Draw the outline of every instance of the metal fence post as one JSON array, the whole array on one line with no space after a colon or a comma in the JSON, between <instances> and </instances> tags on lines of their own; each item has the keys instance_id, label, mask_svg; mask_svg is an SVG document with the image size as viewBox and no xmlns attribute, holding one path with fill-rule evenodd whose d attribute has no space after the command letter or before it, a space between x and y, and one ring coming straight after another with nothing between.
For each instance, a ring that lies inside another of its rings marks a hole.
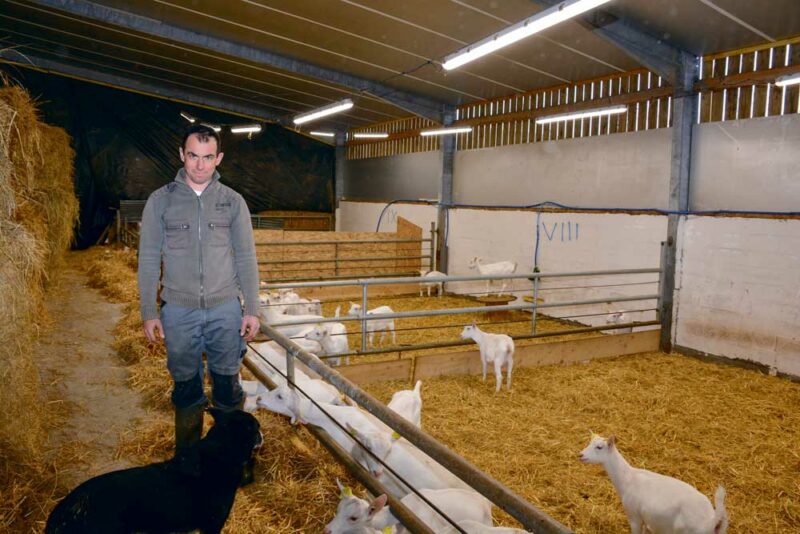
<instances>
[{"instance_id":1,"label":"metal fence post","mask_svg":"<svg viewBox=\"0 0 800 534\"><path fill-rule=\"evenodd\" d=\"M536 330L537 310L538 306L537 302L539 289L540 276L536 275L533 281L533 300L532 317L531 334L534 335L536 334Z\"/></svg>"},{"instance_id":2,"label":"metal fence post","mask_svg":"<svg viewBox=\"0 0 800 534\"><path fill-rule=\"evenodd\" d=\"M339 248L338 243L334 243L334 254L335 270L334 275L337 276L339 275Z\"/></svg>"},{"instance_id":3,"label":"metal fence post","mask_svg":"<svg viewBox=\"0 0 800 534\"><path fill-rule=\"evenodd\" d=\"M665 269L668 251L666 241L661 241L660 256L660 265L658 289L658 294L659 296L657 300L656 311L656 320L660 322L663 315L663 287L665 280Z\"/></svg>"},{"instance_id":4,"label":"metal fence post","mask_svg":"<svg viewBox=\"0 0 800 534\"><path fill-rule=\"evenodd\" d=\"M430 243L429 247L430 259L429 258L430 271L436 270L436 254L435 250L436 234L436 229L435 222L431 220L430 233Z\"/></svg>"},{"instance_id":5,"label":"metal fence post","mask_svg":"<svg viewBox=\"0 0 800 534\"><path fill-rule=\"evenodd\" d=\"M365 352L367 348L367 326L366 322L367 308L367 297L368 287L366 284L362 284L362 300L361 323L361 351Z\"/></svg>"},{"instance_id":6,"label":"metal fence post","mask_svg":"<svg viewBox=\"0 0 800 534\"><path fill-rule=\"evenodd\" d=\"M295 356L296 358L297 350L294 348L286 348L285 350L287 369L287 383L290 388L294 388L295 377L294 360Z\"/></svg>"}]
</instances>

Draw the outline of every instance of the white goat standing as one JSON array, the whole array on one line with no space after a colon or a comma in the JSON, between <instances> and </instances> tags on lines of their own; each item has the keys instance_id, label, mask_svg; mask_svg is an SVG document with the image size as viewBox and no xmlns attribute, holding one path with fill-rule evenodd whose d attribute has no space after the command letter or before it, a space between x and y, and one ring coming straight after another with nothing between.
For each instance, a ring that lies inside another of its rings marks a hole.
<instances>
[{"instance_id":1,"label":"white goat standing","mask_svg":"<svg viewBox=\"0 0 800 534\"><path fill-rule=\"evenodd\" d=\"M328 323L316 325L312 330L305 334L306 340L316 341L321 345L321 355L330 356L349 352L349 344L346 329L342 323ZM341 365L341 358L331 358L330 361L335 363L336 367ZM349 366L349 356L345 356L345 364ZM337 325L342 327L338 329Z\"/></svg>"},{"instance_id":2,"label":"white goat standing","mask_svg":"<svg viewBox=\"0 0 800 534\"><path fill-rule=\"evenodd\" d=\"M627 316L625 312L610 312L606 320L606 324L622 324L628 322ZM614 332L619 334L624 333L628 333L632 332L632 327L625 327L623 328L615 329Z\"/></svg>"},{"instance_id":3,"label":"white goat standing","mask_svg":"<svg viewBox=\"0 0 800 534\"><path fill-rule=\"evenodd\" d=\"M517 262L503 261L492 263L484 264L482 257L474 257L470 260L468 265L470 269L477 269L481 275L494 275L513 274L517 267ZM508 284L503 280L501 290L496 294L501 295ZM489 295L490 284L491 280L486 280L486 295Z\"/></svg>"},{"instance_id":4,"label":"white goat standing","mask_svg":"<svg viewBox=\"0 0 800 534\"><path fill-rule=\"evenodd\" d=\"M593 434L590 443L580 454L580 459L585 463L602 464L620 497L633 534L719 534L725 534L728 526L728 518L724 503L725 489L720 485L715 492L715 509L708 498L689 484L674 478L631 466L617 450L615 436L606 439Z\"/></svg>"},{"instance_id":5,"label":"white goat standing","mask_svg":"<svg viewBox=\"0 0 800 534\"><path fill-rule=\"evenodd\" d=\"M340 499L335 517L326 526L324 532L328 534L349 534L355 532L372 532L394 527L396 534L408 532L385 505L386 497L382 495L371 502L355 497L350 489L344 486L337 480L340 491ZM487 499L472 490L456 489L443 489L437 490L421 489L420 493L447 516L458 523L464 521L489 527L492 523L491 509L492 505ZM402 503L433 531L439 533L446 529L450 524L436 512L417 495L411 493L400 499Z\"/></svg>"},{"instance_id":6,"label":"white goat standing","mask_svg":"<svg viewBox=\"0 0 800 534\"><path fill-rule=\"evenodd\" d=\"M366 329L368 336L368 341L369 345L373 345L375 332L381 331L381 335L379 341L381 345L387 332L391 332L392 344L396 344L395 324L393 319L368 319L366 323ZM395 312L388 306L380 306L372 310L367 311L367 315L382 314L390 314ZM350 302L351 306L348 312L348 316L360 316L362 309L362 305Z\"/></svg>"},{"instance_id":7,"label":"white goat standing","mask_svg":"<svg viewBox=\"0 0 800 534\"><path fill-rule=\"evenodd\" d=\"M479 348L482 366L482 377L485 382L487 371L487 363L494 363L494 372L496 380L496 392L500 391L502 383L502 367L506 365L507 373L507 388L511 389L511 382L513 366L513 356L515 348L513 339L507 335L503 334L494 334L485 332L481 330L474 324L465 326L461 334L461 339L472 339L478 344Z\"/></svg>"},{"instance_id":8,"label":"white goat standing","mask_svg":"<svg viewBox=\"0 0 800 534\"><path fill-rule=\"evenodd\" d=\"M274 327L286 336L294 336L302 333L304 335L318 320L325 318L320 315L288 315L284 314L286 306L279 302L270 296L262 297L260 299L262 306L260 310L261 319L267 324ZM283 323L291 322L304 321L309 324L303 324L287 326L283 326Z\"/></svg>"},{"instance_id":9,"label":"white goat standing","mask_svg":"<svg viewBox=\"0 0 800 534\"><path fill-rule=\"evenodd\" d=\"M427 296L430 297L432 288L437 288L437 296L441 297L444 289L444 282L421 282L419 296L423 297L423 289L427 289ZM420 276L423 278L433 278L446 277L446 274L435 270L430 271L420 270Z\"/></svg>"},{"instance_id":10,"label":"white goat standing","mask_svg":"<svg viewBox=\"0 0 800 534\"><path fill-rule=\"evenodd\" d=\"M387 406L389 408L419 428L421 428L421 418L422 402L420 392L422 381L418 379L413 390L403 390L395 392Z\"/></svg>"},{"instance_id":11,"label":"white goat standing","mask_svg":"<svg viewBox=\"0 0 800 534\"><path fill-rule=\"evenodd\" d=\"M367 469L395 496L405 495L410 490L402 482L384 469L384 464L389 466L402 478L415 488L442 489L452 488L471 489L468 485L396 433L390 434L388 430L363 431L347 424L348 431L370 450L375 456L369 455L359 446L354 446L350 451L354 459Z\"/></svg>"}]
</instances>

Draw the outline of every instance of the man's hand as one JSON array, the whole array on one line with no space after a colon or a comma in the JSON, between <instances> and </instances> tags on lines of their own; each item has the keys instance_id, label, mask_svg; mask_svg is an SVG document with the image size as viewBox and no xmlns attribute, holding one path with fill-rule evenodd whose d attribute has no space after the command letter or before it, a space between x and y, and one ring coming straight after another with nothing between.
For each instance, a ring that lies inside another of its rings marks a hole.
<instances>
[{"instance_id":1,"label":"man's hand","mask_svg":"<svg viewBox=\"0 0 800 534\"><path fill-rule=\"evenodd\" d=\"M162 324L160 319L153 319L151 320L144 320L143 327L144 331L147 338L150 342L157 342L159 338L164 339L164 332Z\"/></svg>"},{"instance_id":2,"label":"man's hand","mask_svg":"<svg viewBox=\"0 0 800 534\"><path fill-rule=\"evenodd\" d=\"M247 342L253 341L256 335L260 330L260 322L258 317L250 315L244 315L242 321L240 332L240 336L243 336Z\"/></svg>"}]
</instances>

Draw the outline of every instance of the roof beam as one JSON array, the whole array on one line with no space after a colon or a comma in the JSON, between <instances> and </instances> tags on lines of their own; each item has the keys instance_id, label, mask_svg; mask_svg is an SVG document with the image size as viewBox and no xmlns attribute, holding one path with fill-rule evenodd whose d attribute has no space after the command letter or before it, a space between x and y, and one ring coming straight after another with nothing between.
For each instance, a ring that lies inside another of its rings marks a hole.
<instances>
[{"instance_id":1,"label":"roof beam","mask_svg":"<svg viewBox=\"0 0 800 534\"><path fill-rule=\"evenodd\" d=\"M194 106L223 112L255 120L277 122L283 118L268 109L230 101L196 92L173 88L153 82L137 80L123 76L115 75L28 53L23 53L13 48L0 50L0 63L5 63L88 82Z\"/></svg>"},{"instance_id":2,"label":"roof beam","mask_svg":"<svg viewBox=\"0 0 800 534\"><path fill-rule=\"evenodd\" d=\"M152 36L210 50L240 59L277 68L349 88L355 92L366 93L419 116L441 123L446 104L423 96L398 90L367 79L355 76L248 45L196 32L133 13L109 7L85 0L29 0L33 4L83 17L93 21L137 31Z\"/></svg>"},{"instance_id":3,"label":"roof beam","mask_svg":"<svg viewBox=\"0 0 800 534\"><path fill-rule=\"evenodd\" d=\"M597 35L616 46L648 69L662 77L671 85L678 88L681 84L681 77L687 57L693 58L694 56L661 40L654 37L640 29L633 23L615 16L608 12L601 9L597 9L574 19ZM543 7L552 7L560 4L561 0L532 0Z\"/></svg>"}]
</instances>

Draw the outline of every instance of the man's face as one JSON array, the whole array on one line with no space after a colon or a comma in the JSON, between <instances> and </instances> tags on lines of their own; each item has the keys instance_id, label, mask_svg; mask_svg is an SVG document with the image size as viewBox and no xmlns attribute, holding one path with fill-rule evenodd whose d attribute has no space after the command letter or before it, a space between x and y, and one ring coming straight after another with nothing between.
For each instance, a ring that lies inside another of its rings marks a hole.
<instances>
[{"instance_id":1,"label":"man's face","mask_svg":"<svg viewBox=\"0 0 800 534\"><path fill-rule=\"evenodd\" d=\"M222 161L223 153L217 153L217 143L215 139L210 137L203 143L195 133L187 139L185 147L180 149L180 156L183 163L187 178L197 185L203 185L210 181L217 166Z\"/></svg>"}]
</instances>

